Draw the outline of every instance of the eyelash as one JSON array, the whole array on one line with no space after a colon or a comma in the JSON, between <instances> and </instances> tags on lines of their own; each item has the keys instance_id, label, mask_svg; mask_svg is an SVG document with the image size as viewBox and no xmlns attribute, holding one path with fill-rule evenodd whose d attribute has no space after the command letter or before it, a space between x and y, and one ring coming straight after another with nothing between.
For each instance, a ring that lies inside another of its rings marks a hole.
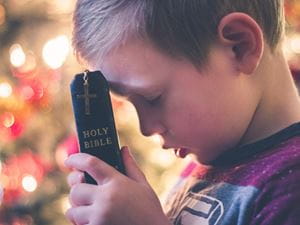
<instances>
[{"instance_id":1,"label":"eyelash","mask_svg":"<svg viewBox=\"0 0 300 225\"><path fill-rule=\"evenodd\" d=\"M146 100L150 105L154 105L159 102L160 98L161 100L161 95L159 95L159 96L152 99L146 99Z\"/></svg>"}]
</instances>

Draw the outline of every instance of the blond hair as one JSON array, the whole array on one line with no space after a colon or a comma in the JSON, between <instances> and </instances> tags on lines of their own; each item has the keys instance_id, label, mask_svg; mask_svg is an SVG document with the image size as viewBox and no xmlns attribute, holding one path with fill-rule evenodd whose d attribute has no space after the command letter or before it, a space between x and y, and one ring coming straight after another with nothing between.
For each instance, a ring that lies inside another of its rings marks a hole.
<instances>
[{"instance_id":1,"label":"blond hair","mask_svg":"<svg viewBox=\"0 0 300 225\"><path fill-rule=\"evenodd\" d=\"M216 39L217 31L217 27L222 17L232 12L242 12L247 14L257 21L263 31L266 42L272 49L276 47L282 36L284 27L284 23L283 0L78 0L76 6L73 17L74 26L73 31L73 44L77 57L89 64L93 64L100 60L113 49L121 45L127 40L134 37L150 40L159 50L174 57L184 58L189 60L195 64L201 65L207 58L209 48Z\"/></svg>"}]
</instances>

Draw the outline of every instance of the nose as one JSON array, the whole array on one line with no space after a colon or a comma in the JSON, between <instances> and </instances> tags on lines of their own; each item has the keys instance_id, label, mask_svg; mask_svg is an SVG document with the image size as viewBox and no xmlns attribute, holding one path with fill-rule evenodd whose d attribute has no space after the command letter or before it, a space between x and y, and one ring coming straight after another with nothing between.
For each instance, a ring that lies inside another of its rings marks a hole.
<instances>
[{"instance_id":1,"label":"nose","mask_svg":"<svg viewBox=\"0 0 300 225\"><path fill-rule=\"evenodd\" d=\"M161 112L159 112L159 110L150 109L149 107L141 106L137 106L134 108L136 108L138 116L139 121L139 125L141 133L145 136L151 136L155 134L163 134L166 130L161 121Z\"/></svg>"}]
</instances>

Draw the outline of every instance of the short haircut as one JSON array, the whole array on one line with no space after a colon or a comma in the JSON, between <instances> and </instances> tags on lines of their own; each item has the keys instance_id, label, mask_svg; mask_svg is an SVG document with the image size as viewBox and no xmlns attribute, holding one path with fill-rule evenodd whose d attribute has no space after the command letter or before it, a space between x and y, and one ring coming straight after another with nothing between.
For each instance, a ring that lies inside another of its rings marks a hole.
<instances>
[{"instance_id":1,"label":"short haircut","mask_svg":"<svg viewBox=\"0 0 300 225\"><path fill-rule=\"evenodd\" d=\"M224 16L232 12L242 12L247 14L253 18L259 24L262 29L266 43L273 49L277 46L283 34L284 26L284 13L283 0L78 0L76 6L73 16L73 44L75 52L79 60L82 60L89 64L95 63L112 50L120 46L130 38L138 38L149 41L159 50L176 58L183 58L188 60L194 64L200 65L206 61L211 46L216 39L217 35L217 28L220 21Z\"/></svg>"}]
</instances>

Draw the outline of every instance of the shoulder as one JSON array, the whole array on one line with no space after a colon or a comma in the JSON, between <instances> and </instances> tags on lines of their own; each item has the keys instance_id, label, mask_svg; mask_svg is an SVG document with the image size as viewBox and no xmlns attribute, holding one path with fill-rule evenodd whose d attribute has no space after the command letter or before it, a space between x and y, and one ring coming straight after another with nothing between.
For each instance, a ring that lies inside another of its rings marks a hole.
<instances>
[{"instance_id":1,"label":"shoulder","mask_svg":"<svg viewBox=\"0 0 300 225\"><path fill-rule=\"evenodd\" d=\"M300 209L299 205L300 199L300 167L299 166L293 167L281 171L278 175L271 178L265 184L261 189L259 194L254 202L253 209L253 216L251 222L256 225L278 224L285 225L293 225L297 224L300 220Z\"/></svg>"},{"instance_id":2,"label":"shoulder","mask_svg":"<svg viewBox=\"0 0 300 225\"><path fill-rule=\"evenodd\" d=\"M296 172L300 166L300 136L296 136L283 142L269 151L256 158L251 164L259 169L258 174L265 174L267 175L266 179L269 183L271 180L280 178L280 180L283 180L283 175L290 174L291 176L293 175L292 171Z\"/></svg>"},{"instance_id":3,"label":"shoulder","mask_svg":"<svg viewBox=\"0 0 300 225\"><path fill-rule=\"evenodd\" d=\"M206 167L197 168L197 178L217 182L223 182L241 186L251 186L256 187L259 191L261 187L275 179L281 178L286 173L295 168L299 168L300 164L300 136L296 136L271 147L256 154L251 154L244 160L229 166L216 166L209 169ZM252 144L251 148L246 149L246 151L257 151ZM245 151L245 149L241 149L241 151Z\"/></svg>"},{"instance_id":4,"label":"shoulder","mask_svg":"<svg viewBox=\"0 0 300 225\"><path fill-rule=\"evenodd\" d=\"M295 137L288 140L272 151L273 153L260 158L259 161L264 164L264 169L260 170L260 178L262 175L264 179L260 181L259 189L259 193L254 203L252 224L271 224L294 225L300 220L300 207L298 207L300 200L300 137Z\"/></svg>"}]
</instances>

